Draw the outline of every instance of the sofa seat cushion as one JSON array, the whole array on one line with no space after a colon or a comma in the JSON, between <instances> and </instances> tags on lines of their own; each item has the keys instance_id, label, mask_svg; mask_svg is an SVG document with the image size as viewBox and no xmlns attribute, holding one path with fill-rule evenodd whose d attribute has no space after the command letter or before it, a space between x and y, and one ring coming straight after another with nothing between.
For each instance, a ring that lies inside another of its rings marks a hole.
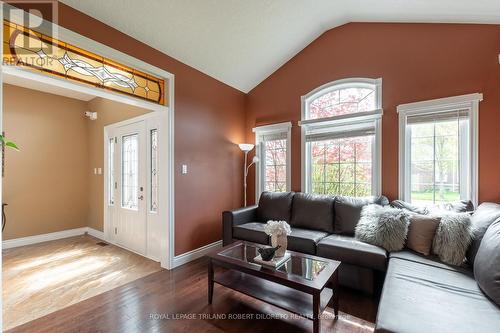
<instances>
[{"instance_id":1,"label":"sofa seat cushion","mask_svg":"<svg viewBox=\"0 0 500 333\"><path fill-rule=\"evenodd\" d=\"M471 271L468 265L464 264L463 266L456 266L447 264L443 262L435 255L424 256L424 255L418 253L411 250L404 250L397 252L393 252L389 254L389 258L396 258L430 266L438 268L461 272L466 273Z\"/></svg>"},{"instance_id":2,"label":"sofa seat cushion","mask_svg":"<svg viewBox=\"0 0 500 333\"><path fill-rule=\"evenodd\" d=\"M334 197L325 195L310 194L304 193L296 193L293 198L292 213L290 224L291 226L296 227L317 230L333 233L334 217Z\"/></svg>"},{"instance_id":3,"label":"sofa seat cushion","mask_svg":"<svg viewBox=\"0 0 500 333\"><path fill-rule=\"evenodd\" d=\"M349 264L382 271L386 271L387 259L387 253L383 248L362 242L350 236L334 234L324 238L318 243L317 254L319 256L336 260Z\"/></svg>"},{"instance_id":4,"label":"sofa seat cushion","mask_svg":"<svg viewBox=\"0 0 500 333\"><path fill-rule=\"evenodd\" d=\"M390 259L377 315L376 332L398 332L403 333L440 332L444 331L449 332L497 332L500 325L500 309L483 294L479 288L471 273L447 269L443 269L409 260L392 257Z\"/></svg>"},{"instance_id":5,"label":"sofa seat cushion","mask_svg":"<svg viewBox=\"0 0 500 333\"><path fill-rule=\"evenodd\" d=\"M255 222L251 222L239 225L233 227L233 237L237 239L244 240L261 244L269 244L269 237L264 231L265 223Z\"/></svg>"},{"instance_id":6,"label":"sofa seat cushion","mask_svg":"<svg viewBox=\"0 0 500 333\"><path fill-rule=\"evenodd\" d=\"M309 254L316 254L316 249L318 242L329 234L321 231L305 229L291 227L292 232L290 236L289 234L287 238L288 243L287 248L290 250L304 253Z\"/></svg>"}]
</instances>

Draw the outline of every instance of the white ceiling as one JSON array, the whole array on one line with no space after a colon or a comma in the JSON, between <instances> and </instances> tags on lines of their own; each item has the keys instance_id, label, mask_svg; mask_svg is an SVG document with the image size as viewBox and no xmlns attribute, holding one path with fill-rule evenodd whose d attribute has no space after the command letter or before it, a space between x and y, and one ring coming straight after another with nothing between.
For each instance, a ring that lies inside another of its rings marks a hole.
<instances>
[{"instance_id":1,"label":"white ceiling","mask_svg":"<svg viewBox=\"0 0 500 333\"><path fill-rule=\"evenodd\" d=\"M248 92L325 31L348 22L442 22L465 23L500 23L500 0L188 0L105 0L60 0L65 3L171 56L176 59L244 92Z\"/></svg>"}]
</instances>

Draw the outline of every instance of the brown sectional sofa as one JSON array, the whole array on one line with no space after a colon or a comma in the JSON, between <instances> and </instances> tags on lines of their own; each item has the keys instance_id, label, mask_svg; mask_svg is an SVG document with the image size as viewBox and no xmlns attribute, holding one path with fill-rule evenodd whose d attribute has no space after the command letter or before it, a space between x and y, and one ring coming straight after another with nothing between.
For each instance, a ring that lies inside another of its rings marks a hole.
<instances>
[{"instance_id":1,"label":"brown sectional sofa","mask_svg":"<svg viewBox=\"0 0 500 333\"><path fill-rule=\"evenodd\" d=\"M486 296L478 285L472 267L483 236L490 226L496 225L500 231L500 205L489 203L481 204L472 216L473 225L477 233L468 253L469 265L459 267L448 265L431 256L426 257L409 250L388 253L382 248L358 241L353 236L353 221L357 220L362 206L372 202L384 205L389 203L385 197L368 199L316 196L300 193L269 193L263 192L259 205L236 210L223 212L223 243L226 245L236 240L245 240L270 245L270 239L264 232L264 224L269 220L286 220L292 226L292 233L287 240L290 250L313 254L340 261L339 278L341 285L357 289L369 293L375 292L383 284L376 325L376 332L486 332L500 332L500 307Z\"/></svg>"}]
</instances>

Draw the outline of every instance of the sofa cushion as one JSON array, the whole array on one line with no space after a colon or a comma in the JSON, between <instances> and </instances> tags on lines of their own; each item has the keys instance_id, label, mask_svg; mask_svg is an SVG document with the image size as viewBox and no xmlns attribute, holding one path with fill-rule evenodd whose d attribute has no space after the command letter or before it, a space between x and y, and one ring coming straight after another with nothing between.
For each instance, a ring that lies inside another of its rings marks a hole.
<instances>
[{"instance_id":1,"label":"sofa cushion","mask_svg":"<svg viewBox=\"0 0 500 333\"><path fill-rule=\"evenodd\" d=\"M335 235L335 234L324 238L318 243L317 250L317 255L335 260L341 261L343 263L365 267L382 271L386 271L387 253L383 248L365 243L355 239L354 237L343 235Z\"/></svg>"},{"instance_id":2,"label":"sofa cushion","mask_svg":"<svg viewBox=\"0 0 500 333\"><path fill-rule=\"evenodd\" d=\"M444 331L449 332L497 332L500 325L500 308L486 298L479 288L471 272L465 273L461 271L442 269L412 261L395 258L390 258L377 316L376 332L398 332L403 333L440 332Z\"/></svg>"},{"instance_id":3,"label":"sofa cushion","mask_svg":"<svg viewBox=\"0 0 500 333\"><path fill-rule=\"evenodd\" d=\"M294 192L263 192L260 197L258 206L257 211L257 216L258 220L262 222L266 222L270 220L274 220L279 221L283 220L287 222L290 222L292 203Z\"/></svg>"},{"instance_id":4,"label":"sofa cushion","mask_svg":"<svg viewBox=\"0 0 500 333\"><path fill-rule=\"evenodd\" d=\"M334 233L353 235L357 224L360 218L362 208L367 205L373 203L381 205L387 205L389 202L385 196L360 198L354 197L344 197L340 196L335 198L335 202L334 206L335 212Z\"/></svg>"},{"instance_id":5,"label":"sofa cushion","mask_svg":"<svg viewBox=\"0 0 500 333\"><path fill-rule=\"evenodd\" d=\"M402 251L389 253L389 259L395 258L410 261L421 264L433 267L455 271L467 273L471 273L471 268L465 265L461 266L450 265L443 262L435 255L433 254L426 256L411 250L404 250Z\"/></svg>"},{"instance_id":6,"label":"sofa cushion","mask_svg":"<svg viewBox=\"0 0 500 333\"><path fill-rule=\"evenodd\" d=\"M406 246L411 249L422 254L426 255L430 254L435 234L440 222L440 217L425 216L425 215L414 214L410 216L410 224L408 230Z\"/></svg>"},{"instance_id":7,"label":"sofa cushion","mask_svg":"<svg viewBox=\"0 0 500 333\"><path fill-rule=\"evenodd\" d=\"M374 204L364 206L361 213L361 217L355 229L355 237L359 240L373 245L380 246L389 252L403 249L408 231L409 220L409 216L406 211L388 206L386 207Z\"/></svg>"},{"instance_id":8,"label":"sofa cushion","mask_svg":"<svg viewBox=\"0 0 500 333\"><path fill-rule=\"evenodd\" d=\"M293 198L292 213L290 225L294 227L304 228L323 231L330 233L333 233L334 214L334 197L324 195L320 195L301 193L295 193Z\"/></svg>"},{"instance_id":9,"label":"sofa cushion","mask_svg":"<svg viewBox=\"0 0 500 333\"><path fill-rule=\"evenodd\" d=\"M467 259L470 265L474 265L474 260L481 243L483 237L486 231L491 224L495 221L500 219L500 204L492 203L482 203L472 215L471 220L473 232L473 239L467 253Z\"/></svg>"},{"instance_id":10,"label":"sofa cushion","mask_svg":"<svg viewBox=\"0 0 500 333\"><path fill-rule=\"evenodd\" d=\"M460 266L464 264L467 251L472 239L472 230L471 226L470 215L466 213L449 213L441 216L441 220L433 240L432 250L434 254L438 255L441 260L449 264Z\"/></svg>"},{"instance_id":11,"label":"sofa cushion","mask_svg":"<svg viewBox=\"0 0 500 333\"><path fill-rule=\"evenodd\" d=\"M308 254L316 254L316 247L318 242L329 234L321 231L305 229L291 227L292 231L290 235L288 235L288 249L294 251L300 252Z\"/></svg>"},{"instance_id":12,"label":"sofa cushion","mask_svg":"<svg viewBox=\"0 0 500 333\"><path fill-rule=\"evenodd\" d=\"M250 222L244 224L238 225L233 227L233 237L237 239L263 244L270 244L269 236L264 232L265 223L255 222Z\"/></svg>"},{"instance_id":13,"label":"sofa cushion","mask_svg":"<svg viewBox=\"0 0 500 333\"><path fill-rule=\"evenodd\" d=\"M500 220L492 224L487 230L482 240L474 262L474 274L480 287L486 295L498 305L500 305Z\"/></svg>"}]
</instances>

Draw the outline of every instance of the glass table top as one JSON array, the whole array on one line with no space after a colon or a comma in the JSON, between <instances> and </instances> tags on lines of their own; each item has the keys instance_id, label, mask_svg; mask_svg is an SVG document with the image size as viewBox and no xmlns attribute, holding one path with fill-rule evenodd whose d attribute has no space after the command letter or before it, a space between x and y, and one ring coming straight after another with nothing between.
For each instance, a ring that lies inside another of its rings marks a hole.
<instances>
[{"instance_id":1,"label":"glass table top","mask_svg":"<svg viewBox=\"0 0 500 333\"><path fill-rule=\"evenodd\" d=\"M265 267L269 269L273 269L288 274L295 275L308 280L314 280L328 264L328 262L310 258L299 256L292 254L289 260L288 260L276 268L263 266L255 262L253 259L259 255L258 250L259 247L267 247L263 245L245 243L241 243L236 246L230 248L219 252L219 255L242 261L260 267Z\"/></svg>"}]
</instances>

